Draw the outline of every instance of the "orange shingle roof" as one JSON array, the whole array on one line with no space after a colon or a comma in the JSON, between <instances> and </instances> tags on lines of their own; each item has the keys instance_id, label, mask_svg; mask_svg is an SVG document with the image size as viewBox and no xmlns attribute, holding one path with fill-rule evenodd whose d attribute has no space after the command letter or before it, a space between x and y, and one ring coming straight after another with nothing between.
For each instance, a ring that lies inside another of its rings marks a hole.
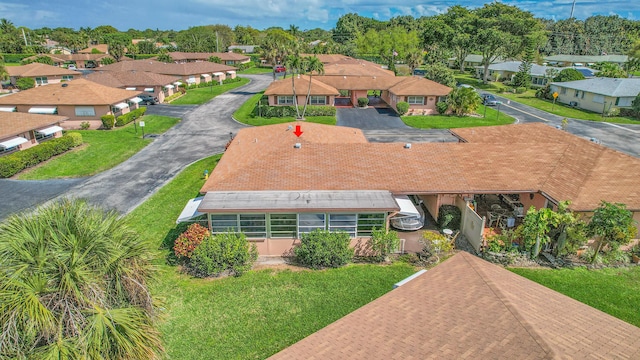
<instances>
[{"instance_id":1,"label":"orange shingle roof","mask_svg":"<svg viewBox=\"0 0 640 360\"><path fill-rule=\"evenodd\" d=\"M213 52L209 53L205 52L169 52L168 54L174 61L189 60L198 60L207 61L211 57L217 57L224 61L243 61L251 59L248 56L241 54L230 52Z\"/></svg>"},{"instance_id":2,"label":"orange shingle roof","mask_svg":"<svg viewBox=\"0 0 640 360\"><path fill-rule=\"evenodd\" d=\"M87 75L85 79L107 86L116 87L120 88L130 86L162 86L171 84L177 80L178 77L142 71L129 70L131 71L101 71L92 73Z\"/></svg>"},{"instance_id":3,"label":"orange shingle roof","mask_svg":"<svg viewBox=\"0 0 640 360\"><path fill-rule=\"evenodd\" d=\"M449 87L425 78L416 76L409 76L407 77L399 77L399 81L388 89L393 94L401 96L446 96L453 90Z\"/></svg>"},{"instance_id":4,"label":"orange shingle roof","mask_svg":"<svg viewBox=\"0 0 640 360\"><path fill-rule=\"evenodd\" d=\"M64 68L40 63L32 63L27 65L15 66L7 66L6 69L10 76L23 77L49 76L62 75L72 75L79 76L83 73Z\"/></svg>"},{"instance_id":5,"label":"orange shingle roof","mask_svg":"<svg viewBox=\"0 0 640 360\"><path fill-rule=\"evenodd\" d=\"M640 358L640 328L634 326L465 252L456 255L422 275L353 312L269 358L274 360L287 359L463 359L535 359Z\"/></svg>"},{"instance_id":6,"label":"orange shingle roof","mask_svg":"<svg viewBox=\"0 0 640 360\"><path fill-rule=\"evenodd\" d=\"M43 105L47 106L68 105L110 105L125 101L142 92L129 91L102 85L85 79L76 79L60 84L51 84L30 89L9 95L0 97L0 104L5 105Z\"/></svg>"},{"instance_id":7,"label":"orange shingle roof","mask_svg":"<svg viewBox=\"0 0 640 360\"><path fill-rule=\"evenodd\" d=\"M291 78L287 79L284 79L273 81L265 91L264 95L293 95L293 86ZM335 88L320 81L319 81L312 77L310 95L339 95L339 91ZM304 75L294 79L295 87L297 95L306 95L309 87L309 77Z\"/></svg>"},{"instance_id":8,"label":"orange shingle roof","mask_svg":"<svg viewBox=\"0 0 640 360\"><path fill-rule=\"evenodd\" d=\"M48 115L34 114L18 112L0 112L0 139L2 139L29 131L60 123L68 119L68 117L62 116Z\"/></svg>"},{"instance_id":9,"label":"orange shingle roof","mask_svg":"<svg viewBox=\"0 0 640 360\"><path fill-rule=\"evenodd\" d=\"M637 184L640 177L640 160L585 141L546 142L558 130L548 126L524 124L504 126L498 130L483 128L463 129L469 133L473 132L484 139L483 132L499 131L503 137L493 137L494 143L415 143L408 150L398 143L366 143L355 129L298 122L304 132L300 138L282 129L286 124L241 130L201 191L284 190L387 190L398 194L477 193L518 193L542 191L556 201L571 200L573 210L586 211L597 208L601 200L626 203L629 209L640 209L640 196ZM533 138L524 146L516 146L509 141L509 133L529 134ZM602 159L596 159L596 172L588 162L594 145L601 153ZM330 134L331 141L316 141L318 134ZM358 141L349 140L355 131ZM534 129L540 130L536 143ZM292 146L296 143L303 144L298 150ZM572 164L579 159L584 166Z\"/></svg>"},{"instance_id":10,"label":"orange shingle roof","mask_svg":"<svg viewBox=\"0 0 640 360\"><path fill-rule=\"evenodd\" d=\"M378 76L365 75L363 76L355 76L351 75L347 76L328 76L316 76L315 78L319 81L338 89L361 90L369 90L373 89L380 90L386 90L398 82L400 78L388 75Z\"/></svg>"}]
</instances>

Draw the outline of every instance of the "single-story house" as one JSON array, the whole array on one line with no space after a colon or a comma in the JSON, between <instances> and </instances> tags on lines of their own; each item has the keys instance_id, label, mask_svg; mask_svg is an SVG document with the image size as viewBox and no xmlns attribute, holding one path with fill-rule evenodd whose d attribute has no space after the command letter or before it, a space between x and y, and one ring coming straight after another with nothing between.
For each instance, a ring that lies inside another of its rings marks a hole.
<instances>
[{"instance_id":1,"label":"single-story house","mask_svg":"<svg viewBox=\"0 0 640 360\"><path fill-rule=\"evenodd\" d=\"M177 87L182 84L176 76L166 75L143 71L128 70L130 71L96 71L85 76L85 78L94 82L107 86L138 92L143 91L148 94L158 98L158 102L163 102L165 98L172 95L177 91Z\"/></svg>"},{"instance_id":2,"label":"single-story house","mask_svg":"<svg viewBox=\"0 0 640 360\"><path fill-rule=\"evenodd\" d=\"M465 57L464 62L464 68L474 68L477 66L481 66L482 62L483 56L478 54L470 54ZM461 68L458 64L457 57L452 57L448 59L448 66L451 68ZM492 63L502 62L504 60L501 58L496 58Z\"/></svg>"},{"instance_id":3,"label":"single-story house","mask_svg":"<svg viewBox=\"0 0 640 360\"><path fill-rule=\"evenodd\" d=\"M108 44L95 44L97 45L92 45L84 49L78 51L78 53L83 54L93 54L97 53L102 54L108 54L109 47ZM94 52L94 48L96 51L98 52Z\"/></svg>"},{"instance_id":4,"label":"single-story house","mask_svg":"<svg viewBox=\"0 0 640 360\"><path fill-rule=\"evenodd\" d=\"M293 86L295 86L297 102L300 105L304 105L309 87L309 76L299 76L293 80L295 84L293 85L291 79L283 79L272 82L269 87L265 90L264 95L268 97L269 105L274 106L278 105L289 106L294 105ZM339 91L335 88L320 81L312 77L311 84L309 105L334 105L335 97L339 95Z\"/></svg>"},{"instance_id":5,"label":"single-story house","mask_svg":"<svg viewBox=\"0 0 640 360\"><path fill-rule=\"evenodd\" d=\"M224 155L200 191L205 196L193 209L206 216L210 227L214 233L232 228L245 232L257 245L261 255L282 255L295 246L301 234L316 228L345 230L352 235L354 245L370 235L371 226L387 227L389 218L402 210L396 197L410 195L419 197L432 217L437 218L440 205L456 205L463 213L461 230L477 250L481 245L485 220L469 206L475 197L484 194L517 194L525 214L528 208L556 207L560 201L571 200L571 209L589 216L603 200L626 204L636 220L640 220L640 159L613 150L544 124L538 123L459 129L451 131L460 139L460 143L369 143L359 129L298 122L241 129L230 143ZM420 251L421 245L406 242L405 250ZM301 126L302 136L297 136L292 129Z\"/></svg>"},{"instance_id":6,"label":"single-story house","mask_svg":"<svg viewBox=\"0 0 640 360\"><path fill-rule=\"evenodd\" d=\"M97 67L101 66L101 61L105 58L114 58L110 55L106 54L72 54L68 55L60 54L39 54L27 58L24 60L34 60L38 57L44 56L50 58L55 66L59 66L61 67L66 66L69 64L74 64L78 68L86 68L86 65L89 63L95 64ZM131 60L130 58L126 57L122 57L121 61Z\"/></svg>"},{"instance_id":7,"label":"single-story house","mask_svg":"<svg viewBox=\"0 0 640 360\"><path fill-rule=\"evenodd\" d=\"M561 82L555 82L551 83L551 90L558 93L557 101L583 109L599 113L608 113L617 108L630 108L633 101L640 92L640 78L611 78L599 77L595 78L575 81Z\"/></svg>"},{"instance_id":8,"label":"single-story house","mask_svg":"<svg viewBox=\"0 0 640 360\"><path fill-rule=\"evenodd\" d=\"M509 61L507 62L503 62L491 64L488 68L489 74L489 79L495 80L496 76L502 81L511 81L516 74L520 71L521 61ZM560 70L556 68L535 64L532 64L530 72L532 86L541 87L545 86L549 81L549 74L547 70ZM476 74L477 79L484 79L484 66L475 66Z\"/></svg>"},{"instance_id":9,"label":"single-story house","mask_svg":"<svg viewBox=\"0 0 640 360\"><path fill-rule=\"evenodd\" d=\"M232 45L228 47L228 51L238 50L245 54L252 54L256 52L256 48L260 47L258 46L260 45Z\"/></svg>"},{"instance_id":10,"label":"single-story house","mask_svg":"<svg viewBox=\"0 0 640 360\"><path fill-rule=\"evenodd\" d=\"M168 54L175 63L200 62L208 61L212 57L216 57L220 58L223 64L232 66L241 64L246 63L250 61L250 57L245 55L232 52L196 52L192 53L188 52L177 52L169 52Z\"/></svg>"},{"instance_id":11,"label":"single-story house","mask_svg":"<svg viewBox=\"0 0 640 360\"><path fill-rule=\"evenodd\" d=\"M182 82L186 84L198 84L202 82L218 81L222 81L228 78L235 78L237 68L229 66L206 61L178 63L164 63L149 59L135 60L124 62L120 62L104 66L95 70L102 71L143 71L177 77Z\"/></svg>"},{"instance_id":12,"label":"single-story house","mask_svg":"<svg viewBox=\"0 0 640 360\"><path fill-rule=\"evenodd\" d=\"M415 275L389 292L268 358L273 360L314 359L336 360L347 359L591 359L640 359L640 328L630 324L468 253L461 252L433 268Z\"/></svg>"},{"instance_id":13,"label":"single-story house","mask_svg":"<svg viewBox=\"0 0 640 360\"><path fill-rule=\"evenodd\" d=\"M625 64L629 60L628 55L572 55L558 54L560 55L544 56L544 61L551 65L568 66L590 66L596 63L605 62L617 64L621 66Z\"/></svg>"},{"instance_id":14,"label":"single-story house","mask_svg":"<svg viewBox=\"0 0 640 360\"><path fill-rule=\"evenodd\" d=\"M142 100L137 97L142 91L131 91L103 85L81 78L59 84L38 87L0 97L0 107L13 108L20 113L56 115L62 115L69 119L60 125L67 129L72 128L79 128L81 123L87 121L93 129L101 126L101 116L111 114L118 116L138 108L138 103Z\"/></svg>"},{"instance_id":15,"label":"single-story house","mask_svg":"<svg viewBox=\"0 0 640 360\"><path fill-rule=\"evenodd\" d=\"M69 81L82 76L82 73L68 69L41 63L32 63L27 65L15 66L10 66L6 67L6 70L9 75L11 85L15 86L18 79L26 77L34 79L36 86L59 83L63 81Z\"/></svg>"},{"instance_id":16,"label":"single-story house","mask_svg":"<svg viewBox=\"0 0 640 360\"><path fill-rule=\"evenodd\" d=\"M49 139L61 137L63 128L59 125L69 118L62 116L57 116L14 112L16 108L0 107L0 156L29 148Z\"/></svg>"}]
</instances>

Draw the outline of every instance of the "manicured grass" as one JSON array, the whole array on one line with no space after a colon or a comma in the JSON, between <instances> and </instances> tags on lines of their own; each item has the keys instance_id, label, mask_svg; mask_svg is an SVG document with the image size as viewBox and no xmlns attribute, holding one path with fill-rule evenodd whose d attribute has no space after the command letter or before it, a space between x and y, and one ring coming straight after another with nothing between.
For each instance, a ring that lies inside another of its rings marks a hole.
<instances>
[{"instance_id":1,"label":"manicured grass","mask_svg":"<svg viewBox=\"0 0 640 360\"><path fill-rule=\"evenodd\" d=\"M445 129L469 127L498 125L511 124L516 120L500 111L499 115L496 107L486 107L481 105L477 112L481 117L466 116L462 117L441 115L415 116L405 116L401 117L405 124L412 127L426 129ZM486 117L483 117L486 109Z\"/></svg>"},{"instance_id":2,"label":"manicured grass","mask_svg":"<svg viewBox=\"0 0 640 360\"><path fill-rule=\"evenodd\" d=\"M167 247L162 244L169 244L180 232L184 231L186 225L176 226L175 222L189 199L199 196L199 190L205 184L204 173L206 169L210 174L222 155L214 155L198 161L183 169L175 178L147 200L126 216L131 225L142 236L155 243L160 247Z\"/></svg>"},{"instance_id":3,"label":"manicured grass","mask_svg":"<svg viewBox=\"0 0 640 360\"><path fill-rule=\"evenodd\" d=\"M254 67L243 70L236 72L239 74L257 74L272 73L273 69L270 67Z\"/></svg>"},{"instance_id":4,"label":"manicured grass","mask_svg":"<svg viewBox=\"0 0 640 360\"><path fill-rule=\"evenodd\" d=\"M22 173L17 177L22 180L33 180L90 176L113 167L129 158L139 151L152 141L152 139L141 139L141 130L138 126L136 135L134 125L131 123L123 127L110 130L77 130L82 136L85 144L79 148L66 153ZM147 115L140 119L145 121L145 134L159 134L166 131L181 120L175 118L156 115Z\"/></svg>"},{"instance_id":5,"label":"manicured grass","mask_svg":"<svg viewBox=\"0 0 640 360\"><path fill-rule=\"evenodd\" d=\"M524 93L520 94L508 93L504 92L500 93L497 92L498 88L508 88L504 85L497 85L494 83L484 84L480 81L467 74L459 74L455 76L458 82L468 84L478 88L496 93L498 95L541 110L563 117L594 121L601 121L613 123L628 124L640 124L640 120L635 120L628 117L602 117L602 114L570 107L564 104L558 102L554 105L552 101L537 98L535 95L536 90L529 89Z\"/></svg>"},{"instance_id":6,"label":"manicured grass","mask_svg":"<svg viewBox=\"0 0 640 360\"><path fill-rule=\"evenodd\" d=\"M323 271L278 271L272 270L252 271L239 278L229 278L214 280L200 280L168 272L153 290L165 299L168 317L161 329L169 357L175 359L263 359L283 349L391 290L394 283L412 274L415 270L410 266L398 263L390 266L364 265L354 265L343 268Z\"/></svg>"},{"instance_id":7,"label":"manicured grass","mask_svg":"<svg viewBox=\"0 0 640 360\"><path fill-rule=\"evenodd\" d=\"M220 85L215 85L211 87L206 87L191 89L187 90L186 94L181 97L176 99L169 104L174 105L198 105L203 104L209 101L213 98L228 91L247 84L250 80L246 78L239 78L241 81Z\"/></svg>"},{"instance_id":8,"label":"manicured grass","mask_svg":"<svg viewBox=\"0 0 640 360\"><path fill-rule=\"evenodd\" d=\"M640 312L638 308L640 301L640 267L630 267L628 268L610 268L598 270L588 270L584 268L555 270L549 269L536 269L510 268L511 271L566 295L634 325L640 327Z\"/></svg>"},{"instance_id":9,"label":"manicured grass","mask_svg":"<svg viewBox=\"0 0 640 360\"><path fill-rule=\"evenodd\" d=\"M267 118L255 116L252 114L255 107L258 102L263 96L263 92L260 92L252 97L239 108L233 115L236 120L242 123L255 126L276 124L296 121L295 117L271 118ZM336 116L306 116L305 121L314 123L318 123L332 125L336 124Z\"/></svg>"}]
</instances>

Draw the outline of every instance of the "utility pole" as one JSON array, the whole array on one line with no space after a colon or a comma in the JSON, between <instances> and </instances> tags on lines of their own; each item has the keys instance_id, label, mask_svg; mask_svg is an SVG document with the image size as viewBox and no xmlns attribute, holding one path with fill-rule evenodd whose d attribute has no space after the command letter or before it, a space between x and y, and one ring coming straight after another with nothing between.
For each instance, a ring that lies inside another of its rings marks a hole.
<instances>
[{"instance_id":1,"label":"utility pole","mask_svg":"<svg viewBox=\"0 0 640 360\"><path fill-rule=\"evenodd\" d=\"M573 18L574 11L575 7L576 0L573 0L571 11L569 19Z\"/></svg>"},{"instance_id":2,"label":"utility pole","mask_svg":"<svg viewBox=\"0 0 640 360\"><path fill-rule=\"evenodd\" d=\"M23 38L24 38L25 46L28 46L27 39L25 33L24 28L20 29L22 30Z\"/></svg>"},{"instance_id":3,"label":"utility pole","mask_svg":"<svg viewBox=\"0 0 640 360\"><path fill-rule=\"evenodd\" d=\"M216 52L219 52L218 35L218 31L216 31Z\"/></svg>"}]
</instances>

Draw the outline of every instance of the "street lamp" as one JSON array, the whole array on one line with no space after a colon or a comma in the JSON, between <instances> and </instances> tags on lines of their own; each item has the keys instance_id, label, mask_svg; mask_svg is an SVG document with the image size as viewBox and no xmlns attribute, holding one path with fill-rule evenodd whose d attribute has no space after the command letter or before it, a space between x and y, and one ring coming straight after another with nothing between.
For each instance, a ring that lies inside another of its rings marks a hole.
<instances>
[{"instance_id":1,"label":"street lamp","mask_svg":"<svg viewBox=\"0 0 640 360\"><path fill-rule=\"evenodd\" d=\"M140 121L140 127L142 131L142 139L144 139L144 135L145 137L144 132L145 122L144 121Z\"/></svg>"},{"instance_id":2,"label":"street lamp","mask_svg":"<svg viewBox=\"0 0 640 360\"><path fill-rule=\"evenodd\" d=\"M498 110L496 120L500 119L499 118L500 113L500 109L502 102L503 101L497 101L498 106Z\"/></svg>"}]
</instances>

